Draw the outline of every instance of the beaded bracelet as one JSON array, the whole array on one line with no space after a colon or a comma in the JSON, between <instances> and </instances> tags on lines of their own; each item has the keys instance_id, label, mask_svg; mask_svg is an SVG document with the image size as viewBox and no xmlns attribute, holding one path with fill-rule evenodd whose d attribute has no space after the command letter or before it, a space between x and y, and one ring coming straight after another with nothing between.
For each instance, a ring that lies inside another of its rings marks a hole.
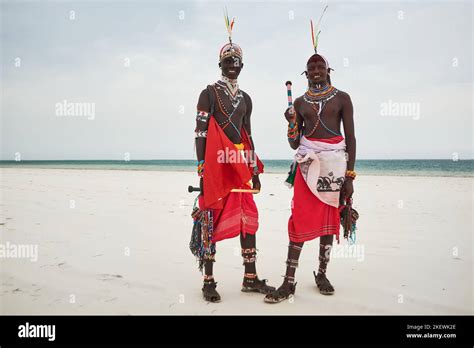
<instances>
[{"instance_id":1,"label":"beaded bracelet","mask_svg":"<svg viewBox=\"0 0 474 348\"><path fill-rule=\"evenodd\" d=\"M287 135L288 139L292 139L293 140L297 138L299 133L298 125L297 123L293 124L294 123L289 123L288 128Z\"/></svg>"},{"instance_id":2,"label":"beaded bracelet","mask_svg":"<svg viewBox=\"0 0 474 348\"><path fill-rule=\"evenodd\" d=\"M345 176L350 178L355 179L356 175L357 175L355 171L349 170L347 170Z\"/></svg>"},{"instance_id":3,"label":"beaded bracelet","mask_svg":"<svg viewBox=\"0 0 474 348\"><path fill-rule=\"evenodd\" d=\"M202 161L198 161L197 166L197 172L199 177L202 177L203 176L204 168L204 160L200 160Z\"/></svg>"}]
</instances>

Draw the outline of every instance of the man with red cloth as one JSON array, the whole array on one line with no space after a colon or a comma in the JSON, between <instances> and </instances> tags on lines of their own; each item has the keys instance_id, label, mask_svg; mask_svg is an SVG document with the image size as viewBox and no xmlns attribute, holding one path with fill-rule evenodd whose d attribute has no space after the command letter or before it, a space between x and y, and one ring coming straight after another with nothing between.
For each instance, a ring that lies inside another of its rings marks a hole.
<instances>
[{"instance_id":1,"label":"man with red cloth","mask_svg":"<svg viewBox=\"0 0 474 348\"><path fill-rule=\"evenodd\" d=\"M236 189L245 190L260 190L259 174L263 172L263 165L255 154L251 133L251 122L252 102L248 94L239 89L237 79L243 66L241 48L229 39L229 43L223 46L219 55L222 74L221 79L201 92L197 106L196 129L196 148L201 191L199 198L200 211L205 213L207 217L204 222L206 250L202 255L200 260L204 266L204 284L202 289L204 298L211 302L220 302L220 296L217 292L213 274L213 263L215 259L215 243L230 238L240 236L243 260L245 268L242 288L243 292L258 292L266 294L276 289L267 285L265 279L260 280L257 275L255 263L256 257L256 234L258 227L258 212L251 192L230 192Z\"/></svg>"},{"instance_id":2,"label":"man with red cloth","mask_svg":"<svg viewBox=\"0 0 474 348\"><path fill-rule=\"evenodd\" d=\"M306 75L309 87L306 93L295 100L294 105L286 110L285 115L288 122L288 140L291 148L297 150L291 173L286 182L295 188L291 207L293 211L288 223L289 243L286 272L283 283L278 289L266 295L265 302L278 303L293 296L295 292L295 273L304 242L320 237L319 260L318 273L314 272L316 284L320 292L325 295L334 294L334 289L326 276L326 271L334 236L339 240L339 229L340 221L339 210L340 202L352 196L353 190L354 169L356 149L356 141L354 133L353 110L351 99L347 93L338 90L331 85L329 64L323 56L316 53L307 61ZM343 123L345 140L340 131L341 121Z\"/></svg>"}]
</instances>

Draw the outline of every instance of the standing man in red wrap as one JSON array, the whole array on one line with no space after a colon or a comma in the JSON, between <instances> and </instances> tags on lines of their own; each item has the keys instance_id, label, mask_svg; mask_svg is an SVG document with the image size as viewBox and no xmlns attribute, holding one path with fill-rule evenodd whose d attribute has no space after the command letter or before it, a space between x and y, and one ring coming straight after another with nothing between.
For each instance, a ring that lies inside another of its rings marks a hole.
<instances>
[{"instance_id":1,"label":"standing man in red wrap","mask_svg":"<svg viewBox=\"0 0 474 348\"><path fill-rule=\"evenodd\" d=\"M265 279L259 280L256 270L256 234L258 227L258 211L251 193L231 192L232 189L251 189L260 190L259 174L263 172L263 165L255 154L251 131L252 101L248 94L240 89L237 80L243 66L241 48L231 40L231 30L234 24L227 21L229 36L229 43L223 46L219 55L219 65L222 75L219 80L202 91L197 105L196 128L196 149L201 192L199 203L201 211L207 212L206 228L209 233L210 252L203 255L202 260L204 267L204 284L202 290L205 300L213 302L220 301L220 296L216 290L216 283L213 274L213 264L215 260L215 243L222 240L240 236L241 249L245 268L242 288L243 292L257 292L266 294L276 289L267 285Z\"/></svg>"},{"instance_id":2,"label":"standing man in red wrap","mask_svg":"<svg viewBox=\"0 0 474 348\"><path fill-rule=\"evenodd\" d=\"M265 302L278 303L294 295L296 286L295 273L304 242L320 237L318 273L314 272L316 284L321 294L332 295L335 291L326 274L334 237L339 241L340 215L339 210L340 202L349 199L353 193L353 181L356 175L354 169L356 153L356 141L354 129L353 108L350 95L332 86L330 75L331 68L325 57L317 53L317 37L313 35L314 53L307 62L305 74L308 80L308 89L305 94L295 100L294 105L286 110L285 117L288 122L288 141L291 148L297 151L292 169L292 173L287 181L295 189L291 207L292 214L288 223L289 243L284 280L280 288L265 296ZM344 138L341 132L341 124L344 128Z\"/></svg>"}]
</instances>

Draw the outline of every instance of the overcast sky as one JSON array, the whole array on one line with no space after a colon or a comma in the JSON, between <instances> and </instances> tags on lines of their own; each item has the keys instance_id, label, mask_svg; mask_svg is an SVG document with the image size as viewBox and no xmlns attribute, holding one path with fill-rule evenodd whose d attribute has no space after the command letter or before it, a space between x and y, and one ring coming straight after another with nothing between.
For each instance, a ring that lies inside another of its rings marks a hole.
<instances>
[{"instance_id":1,"label":"overcast sky","mask_svg":"<svg viewBox=\"0 0 474 348\"><path fill-rule=\"evenodd\" d=\"M266 159L289 159L293 153L286 141L286 122L283 116L286 105L285 80L292 80L294 97L304 93L307 81L301 74L312 51L308 19L317 19L326 3L330 5L322 22L319 51L326 56L333 68L332 81L335 87L350 94L354 107L358 159L452 158L455 152L461 159L472 158L473 149L472 92L472 29L473 6L471 1L353 2L323 1L180 1L103 1L73 2L67 1L25 2L1 1L2 160L12 160L18 152L23 160L56 159L123 159L127 152L132 159L194 159L194 134L196 103L201 90L219 78L218 52L227 39L222 12L226 4L230 16L236 17L233 40L243 48L244 66L238 83L253 99L252 131L259 156ZM87 115L61 115L57 103L87 103L95 113Z\"/></svg>"}]
</instances>

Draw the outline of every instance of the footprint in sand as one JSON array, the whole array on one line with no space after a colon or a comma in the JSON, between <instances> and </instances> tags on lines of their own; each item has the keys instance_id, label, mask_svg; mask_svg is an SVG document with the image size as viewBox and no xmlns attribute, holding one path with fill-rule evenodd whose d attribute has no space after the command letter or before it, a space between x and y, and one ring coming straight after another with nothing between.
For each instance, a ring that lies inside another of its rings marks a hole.
<instances>
[{"instance_id":1,"label":"footprint in sand","mask_svg":"<svg viewBox=\"0 0 474 348\"><path fill-rule=\"evenodd\" d=\"M117 275L111 274L100 274L99 276L99 280L106 281L112 280L120 278L123 278L122 275L116 274Z\"/></svg>"}]
</instances>

